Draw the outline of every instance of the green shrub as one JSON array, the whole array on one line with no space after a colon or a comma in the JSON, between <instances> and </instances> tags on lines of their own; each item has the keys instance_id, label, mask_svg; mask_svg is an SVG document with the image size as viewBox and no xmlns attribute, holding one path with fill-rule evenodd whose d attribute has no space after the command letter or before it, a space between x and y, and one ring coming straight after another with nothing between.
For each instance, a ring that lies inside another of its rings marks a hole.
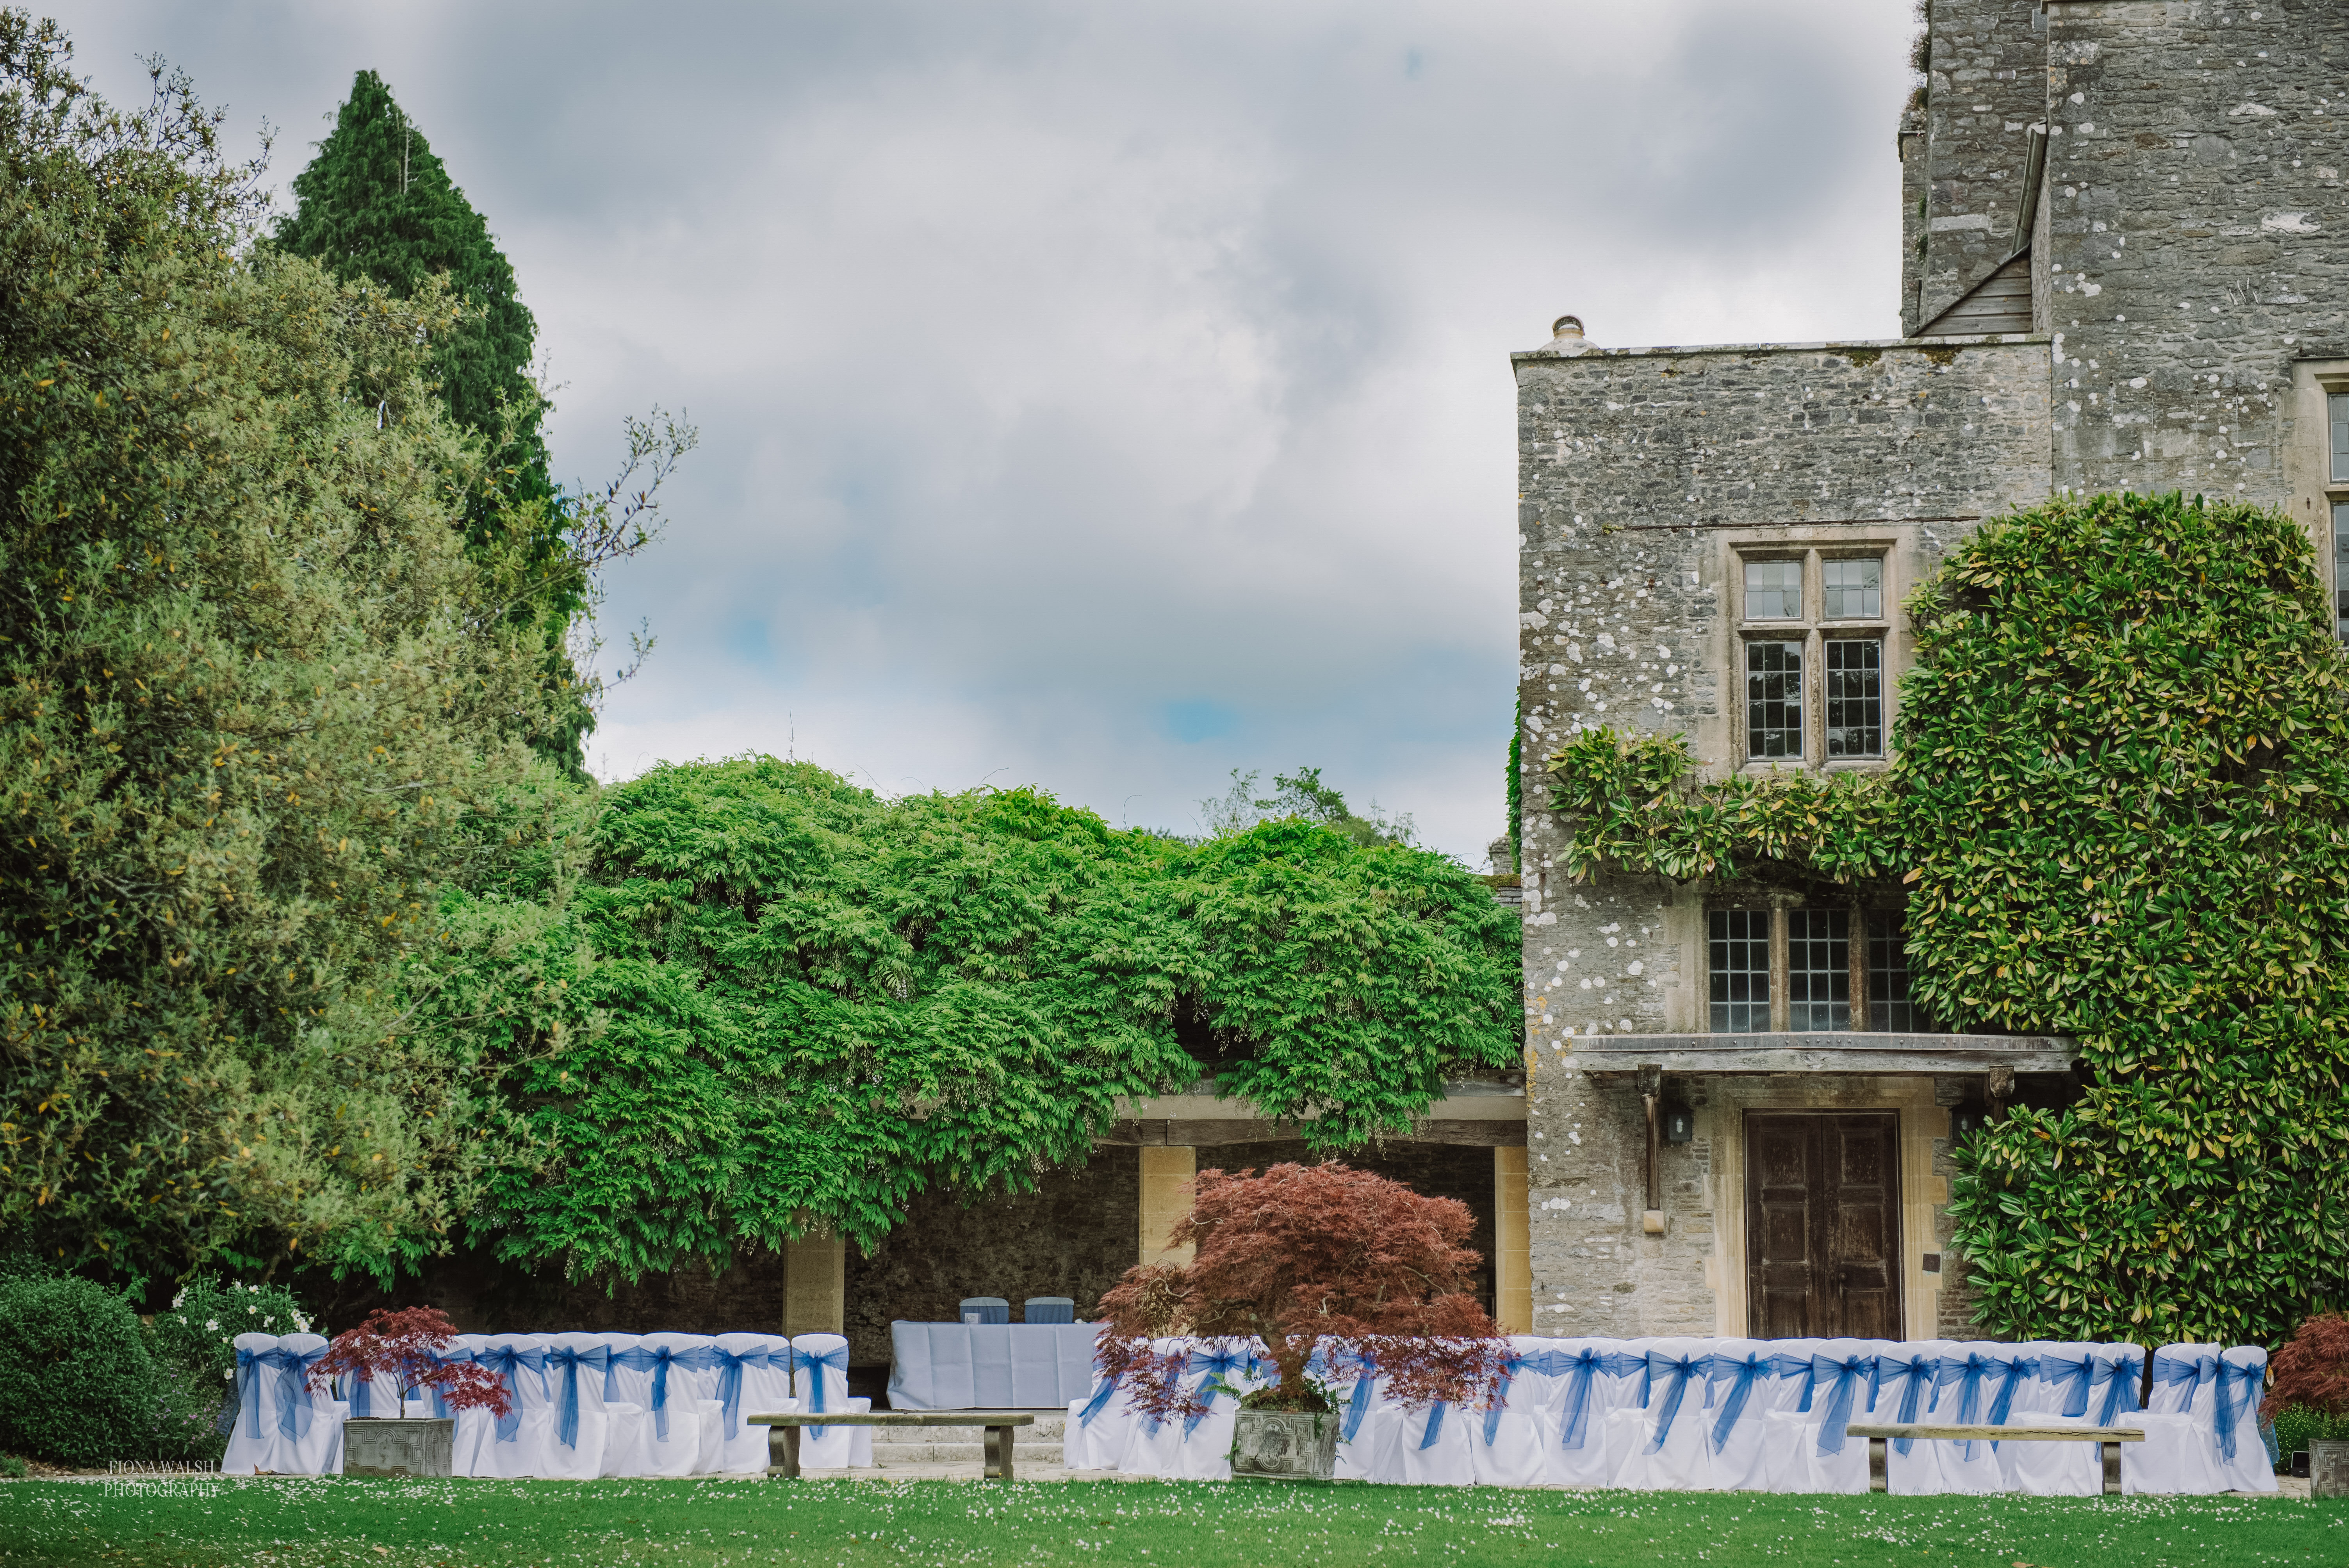
<instances>
[{"instance_id":1,"label":"green shrub","mask_svg":"<svg viewBox=\"0 0 2349 1568\"><path fill-rule=\"evenodd\" d=\"M225 1447L221 1423L233 1413L235 1400L233 1338L248 1331L281 1335L312 1331L312 1323L290 1291L282 1285L223 1283L214 1275L198 1275L174 1296L170 1309L155 1315L150 1326L150 1342L157 1361L158 1385L151 1440L155 1457L179 1459L217 1458Z\"/></svg>"},{"instance_id":2,"label":"green shrub","mask_svg":"<svg viewBox=\"0 0 2349 1568\"><path fill-rule=\"evenodd\" d=\"M146 1457L150 1452L158 1380L140 1323L127 1302L93 1282L72 1276L17 1278L0 1283L0 1448L71 1465L94 1465L109 1459Z\"/></svg>"},{"instance_id":3,"label":"green shrub","mask_svg":"<svg viewBox=\"0 0 2349 1568\"><path fill-rule=\"evenodd\" d=\"M2349 1441L2349 1416L2333 1414L2295 1405L2279 1413L2274 1418L2274 1428L2280 1458L2287 1466L2294 1451L2307 1449L2311 1441Z\"/></svg>"}]
</instances>

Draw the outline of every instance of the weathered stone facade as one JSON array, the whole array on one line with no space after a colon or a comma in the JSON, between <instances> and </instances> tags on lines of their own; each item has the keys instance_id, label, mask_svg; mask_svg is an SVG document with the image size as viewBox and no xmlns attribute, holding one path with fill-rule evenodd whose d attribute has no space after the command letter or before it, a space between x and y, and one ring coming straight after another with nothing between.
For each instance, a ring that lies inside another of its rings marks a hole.
<instances>
[{"instance_id":1,"label":"weathered stone facade","mask_svg":"<svg viewBox=\"0 0 2349 1568\"><path fill-rule=\"evenodd\" d=\"M1881 757L1830 757L1821 739L1817 661L1805 662L1806 734L1792 754L1749 761L1746 638L1836 635L1821 611L1822 568L1849 559L1880 563L1882 607L1862 632L1880 642L1888 735L1911 649L1899 601L1983 519L2064 490L2183 489L2292 508L2333 566L2332 506L2349 502L2324 428L2327 392L2349 390L2341 175L2349 7L2307 0L2249 6L2195 0L1932 0L1927 87L1894 138L1903 166L1902 326L1915 334L2027 248L2033 280L2031 332L1864 343L1630 349L1596 347L1568 317L1551 344L1513 357L1519 394L1524 892L1533 1313L1539 1332L1744 1334L1749 1326L1744 1130L1752 1115L1808 1109L1898 1116L1899 1297L1904 1332L1919 1337L1971 1333L1962 1261L1949 1254L1950 1107L1982 1101L1992 1076L1943 1070L1771 1076L1717 1051L1654 1088L1693 1119L1689 1142L1661 1144L1651 1205L1647 1107L1637 1081L1577 1045L1600 1038L1612 1062L1709 1031L1707 921L1732 906L1772 910L1775 985L1784 987L1786 911L1818 895L1796 882L1732 889L1621 874L1566 883L1563 824L1544 808L1543 758L1583 727L1682 733L1708 770L1882 769ZM1778 634L1746 619L1746 565L1780 562L1806 597ZM2013 1088L2025 1100L2061 1100L2066 1080L2045 1077ZM1782 999L1764 1032L1716 1037L1763 1043L1787 1026Z\"/></svg>"}]
</instances>

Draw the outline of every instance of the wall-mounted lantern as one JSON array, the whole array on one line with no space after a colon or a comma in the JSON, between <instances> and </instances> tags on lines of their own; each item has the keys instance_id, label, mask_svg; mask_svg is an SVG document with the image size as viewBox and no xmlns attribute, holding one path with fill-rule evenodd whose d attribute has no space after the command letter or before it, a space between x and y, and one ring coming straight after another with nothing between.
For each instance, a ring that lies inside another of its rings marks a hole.
<instances>
[{"instance_id":1,"label":"wall-mounted lantern","mask_svg":"<svg viewBox=\"0 0 2349 1568\"><path fill-rule=\"evenodd\" d=\"M1661 1113L1661 1135L1663 1142L1675 1145L1690 1143L1693 1139L1694 1122L1692 1110L1686 1107L1666 1107Z\"/></svg>"},{"instance_id":2,"label":"wall-mounted lantern","mask_svg":"<svg viewBox=\"0 0 2349 1568\"><path fill-rule=\"evenodd\" d=\"M1953 1143L1961 1141L1969 1138L1984 1125L1988 1118L1987 1107L1977 1104L1962 1104L1950 1108L1951 1138Z\"/></svg>"}]
</instances>

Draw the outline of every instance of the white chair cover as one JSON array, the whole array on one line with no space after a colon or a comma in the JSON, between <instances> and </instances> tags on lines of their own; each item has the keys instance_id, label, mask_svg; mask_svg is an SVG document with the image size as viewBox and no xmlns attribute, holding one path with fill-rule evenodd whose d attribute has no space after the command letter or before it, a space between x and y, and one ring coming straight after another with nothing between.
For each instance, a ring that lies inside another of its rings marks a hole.
<instances>
[{"instance_id":1,"label":"white chair cover","mask_svg":"<svg viewBox=\"0 0 2349 1568\"><path fill-rule=\"evenodd\" d=\"M847 1395L848 1341L841 1335L817 1334L792 1337L793 1387L801 1409L805 1413L854 1412L859 1408ZM856 1466L860 1457L870 1466L870 1429L833 1426L802 1429L801 1463L804 1469L847 1469ZM861 1457L856 1439L860 1433L864 1437Z\"/></svg>"},{"instance_id":2,"label":"white chair cover","mask_svg":"<svg viewBox=\"0 0 2349 1568\"><path fill-rule=\"evenodd\" d=\"M449 1408L439 1390L431 1395L431 1413L435 1418L453 1418L452 1476L475 1475L483 1412ZM435 1362L441 1366L473 1364L480 1351L488 1345L488 1336L475 1334L459 1334L433 1356Z\"/></svg>"},{"instance_id":3,"label":"white chair cover","mask_svg":"<svg viewBox=\"0 0 2349 1568\"><path fill-rule=\"evenodd\" d=\"M1158 1419L1140 1416L1133 1423L1117 1465L1121 1473L1171 1478L1178 1473L1185 1423L1179 1416ZM1198 1342L1185 1337L1164 1337L1152 1340L1153 1354L1163 1356L1179 1354L1191 1357ZM1186 1388L1195 1388L1206 1374L1204 1367L1194 1357L1175 1375L1175 1382Z\"/></svg>"},{"instance_id":4,"label":"white chair cover","mask_svg":"<svg viewBox=\"0 0 2349 1568\"><path fill-rule=\"evenodd\" d=\"M349 1413L350 1404L308 1387L313 1369L327 1350L326 1340L316 1335L274 1336L244 1333L232 1341L237 1361L233 1373L239 1401L237 1420L222 1461L222 1473L339 1474L342 1467L342 1427Z\"/></svg>"},{"instance_id":5,"label":"white chair cover","mask_svg":"<svg viewBox=\"0 0 2349 1568\"><path fill-rule=\"evenodd\" d=\"M583 1332L545 1336L541 1357L551 1397L546 1442L541 1452L541 1475L556 1479L592 1480L603 1475L638 1473L627 1468L632 1455L640 1466L647 1457L640 1451L647 1439L644 1412L637 1406L607 1406L604 1397L609 1357L600 1336Z\"/></svg>"},{"instance_id":6,"label":"white chair cover","mask_svg":"<svg viewBox=\"0 0 2349 1568\"><path fill-rule=\"evenodd\" d=\"M1371 1418L1386 1430L1376 1442L1373 1480L1413 1485L1468 1486L1476 1482L1474 1450L1483 1413L1440 1402L1418 1409L1389 1403Z\"/></svg>"},{"instance_id":7,"label":"white chair cover","mask_svg":"<svg viewBox=\"0 0 2349 1568\"><path fill-rule=\"evenodd\" d=\"M1174 1452L1173 1475L1175 1479L1227 1480L1231 1478L1230 1452L1233 1447L1238 1400L1254 1384L1254 1339L1230 1337L1194 1342L1188 1368L1198 1376L1195 1387L1210 1407L1206 1414L1170 1423L1182 1432ZM1220 1383L1228 1392L1214 1391L1211 1386Z\"/></svg>"},{"instance_id":8,"label":"white chair cover","mask_svg":"<svg viewBox=\"0 0 2349 1568\"><path fill-rule=\"evenodd\" d=\"M1526 1336L1509 1337L1510 1369L1491 1409L1457 1411L1446 1419L1464 1419L1471 1431L1471 1454L1474 1480L1480 1485L1529 1487L1542 1484L1551 1449L1557 1445L1557 1407L1567 1361L1554 1350L1555 1341Z\"/></svg>"},{"instance_id":9,"label":"white chair cover","mask_svg":"<svg viewBox=\"0 0 2349 1568\"><path fill-rule=\"evenodd\" d=\"M677 1374L674 1348L658 1343L665 1336L599 1335L610 1356L605 1385L607 1407L616 1403L634 1406L647 1411L647 1431L640 1469L628 1472L648 1476L681 1477L693 1474L701 1454L703 1421L688 1381Z\"/></svg>"},{"instance_id":10,"label":"white chair cover","mask_svg":"<svg viewBox=\"0 0 2349 1568\"><path fill-rule=\"evenodd\" d=\"M1382 1461L1382 1445L1392 1440L1396 1429L1375 1418L1387 1403L1383 1377L1353 1347L1332 1343L1328 1349L1331 1386L1340 1391L1342 1402L1334 1474L1338 1480L1373 1480L1391 1468Z\"/></svg>"},{"instance_id":11,"label":"white chair cover","mask_svg":"<svg viewBox=\"0 0 2349 1568\"><path fill-rule=\"evenodd\" d=\"M1994 1342L1943 1342L1939 1348L1926 1418L1939 1424L2003 1425L2013 1393L2028 1363L2017 1361L2017 1346ZM1920 1439L1915 1445L1904 1491L1909 1493L1993 1494L2004 1490L1997 1451L1990 1442Z\"/></svg>"},{"instance_id":12,"label":"white chair cover","mask_svg":"<svg viewBox=\"0 0 2349 1568\"><path fill-rule=\"evenodd\" d=\"M1770 1393L1770 1406L1762 1416L1762 1489L1776 1492L1852 1492L1868 1491L1867 1440L1848 1438L1846 1429L1853 1419L1865 1419L1866 1403L1882 1342L1844 1338L1825 1340L1797 1339L1776 1342L1784 1362L1803 1363L1802 1370L1784 1370Z\"/></svg>"},{"instance_id":13,"label":"white chair cover","mask_svg":"<svg viewBox=\"0 0 2349 1568\"><path fill-rule=\"evenodd\" d=\"M1646 1404L1636 1409L1618 1409L1609 1415L1609 1441L1620 1456L1611 1483L1617 1489L1699 1491L1713 1490L1712 1450L1706 1405L1709 1341L1689 1338L1658 1338L1648 1343Z\"/></svg>"},{"instance_id":14,"label":"white chair cover","mask_svg":"<svg viewBox=\"0 0 2349 1568\"><path fill-rule=\"evenodd\" d=\"M2147 1410L2130 1419L2146 1431L2146 1441L2123 1446L2123 1490L2125 1493L2208 1494L2225 1490L2215 1418L2220 1346L2180 1342L2160 1347L2152 1357L2152 1393Z\"/></svg>"},{"instance_id":15,"label":"white chair cover","mask_svg":"<svg viewBox=\"0 0 2349 1568\"><path fill-rule=\"evenodd\" d=\"M719 1355L718 1396L721 1409L721 1471L733 1474L762 1474L770 1463L770 1428L751 1424L747 1418L754 1414L789 1412L797 1408L791 1393L791 1340L781 1336L732 1332L716 1336L713 1346Z\"/></svg>"},{"instance_id":16,"label":"white chair cover","mask_svg":"<svg viewBox=\"0 0 2349 1568\"><path fill-rule=\"evenodd\" d=\"M1555 1368L1554 1438L1545 1457L1544 1483L1581 1489L1610 1486L1625 1452L1611 1417L1619 1410L1638 1408L1647 1383L1647 1340L1624 1341L1604 1338L1572 1338L1552 1341L1549 1365Z\"/></svg>"},{"instance_id":17,"label":"white chair cover","mask_svg":"<svg viewBox=\"0 0 2349 1568\"><path fill-rule=\"evenodd\" d=\"M2244 1346L2227 1349L2221 1356L2221 1380L2214 1394L2214 1439L2220 1449L2214 1461L2219 1481L2223 1490L2251 1492L2278 1491L2278 1484L2258 1429L2258 1407L2263 1396L2268 1357L2263 1346ZM2227 1437L2232 1431L2234 1454L2225 1452Z\"/></svg>"},{"instance_id":18,"label":"white chair cover","mask_svg":"<svg viewBox=\"0 0 2349 1568\"><path fill-rule=\"evenodd\" d=\"M1070 1470L1114 1470L1118 1467L1135 1419L1128 1392L1112 1385L1096 1367L1094 1385L1086 1398L1071 1401L1064 1430L1063 1464Z\"/></svg>"},{"instance_id":19,"label":"white chair cover","mask_svg":"<svg viewBox=\"0 0 2349 1568\"><path fill-rule=\"evenodd\" d=\"M1878 1424L1911 1424L1926 1420L1936 1393L1935 1380L1941 1354L1955 1347L1948 1341L1900 1342L1878 1353L1868 1400L1868 1421ZM1939 1468L1932 1442L1898 1439L1887 1445L1887 1491L1893 1495L1911 1495L1939 1491Z\"/></svg>"},{"instance_id":20,"label":"white chair cover","mask_svg":"<svg viewBox=\"0 0 2349 1568\"><path fill-rule=\"evenodd\" d=\"M2018 1356L2031 1366L2011 1405L2010 1424L2039 1426L2094 1425L2089 1408L2095 1367L2095 1346L2085 1342L2033 1341L2018 1347ZM1996 1451L2002 1491L2028 1495L2056 1496L2099 1496L2103 1489L2101 1447L2094 1443L2001 1443Z\"/></svg>"},{"instance_id":21,"label":"white chair cover","mask_svg":"<svg viewBox=\"0 0 2349 1568\"><path fill-rule=\"evenodd\" d=\"M638 1349L669 1356L670 1398L673 1411L680 1407L690 1411L697 1425L698 1440L691 1474L718 1474L723 1460L723 1408L717 1396L721 1366L712 1338L709 1336L664 1332L642 1336ZM677 1436L674 1414L671 1438Z\"/></svg>"},{"instance_id":22,"label":"white chair cover","mask_svg":"<svg viewBox=\"0 0 2349 1568\"><path fill-rule=\"evenodd\" d=\"M1771 1411L1796 1405L1811 1377L1811 1340L1764 1341L1727 1337L1711 1342L1703 1416L1713 1487L1723 1491L1772 1491L1788 1468L1770 1440L1783 1434L1765 1420Z\"/></svg>"},{"instance_id":23,"label":"white chair cover","mask_svg":"<svg viewBox=\"0 0 2349 1568\"><path fill-rule=\"evenodd\" d=\"M552 1452L554 1390L545 1373L546 1339L534 1335L492 1336L475 1354L475 1362L497 1373L513 1407L502 1419L478 1408L460 1412L457 1440L472 1453L472 1475L513 1478L550 1475L557 1461Z\"/></svg>"}]
</instances>

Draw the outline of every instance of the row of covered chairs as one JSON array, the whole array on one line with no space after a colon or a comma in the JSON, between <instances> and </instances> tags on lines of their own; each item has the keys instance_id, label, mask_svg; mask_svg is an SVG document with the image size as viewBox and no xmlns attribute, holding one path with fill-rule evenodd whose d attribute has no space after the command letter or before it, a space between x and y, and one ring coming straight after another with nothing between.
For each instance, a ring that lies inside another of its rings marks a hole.
<instances>
[{"instance_id":1,"label":"row of covered chairs","mask_svg":"<svg viewBox=\"0 0 2349 1568\"><path fill-rule=\"evenodd\" d=\"M350 1418L455 1415L452 1472L463 1476L566 1478L754 1473L767 1468L769 1429L745 1419L753 1413L868 1411L871 1400L847 1396L847 1341L840 1336L569 1333L551 1335L459 1336L440 1353L443 1363L469 1362L492 1370L505 1385L512 1408L502 1418L478 1408L451 1411L435 1396L402 1398L395 1378L336 1379L331 1393L311 1391L308 1382L328 1343L317 1335L236 1336L238 1413L222 1468L233 1473L339 1474L343 1468L344 1423ZM802 1432L802 1464L808 1469L837 1469L871 1465L870 1428L819 1427Z\"/></svg>"},{"instance_id":2,"label":"row of covered chairs","mask_svg":"<svg viewBox=\"0 0 2349 1568\"><path fill-rule=\"evenodd\" d=\"M2276 1490L2256 1419L2267 1364L2262 1348L2173 1344L2154 1353L2150 1404L2139 1408L2147 1352L2126 1344L1703 1339L1510 1339L1506 1379L1490 1408L1406 1408L1383 1397L1378 1368L1338 1345L1316 1351L1314 1375L1340 1389L1339 1477L1399 1483L1859 1493L1869 1489L1868 1442L1845 1434L1852 1423L2136 1427L2147 1440L2123 1445L2122 1485L2127 1492L2195 1493ZM1064 1451L1070 1468L1178 1478L1227 1478L1237 1398L1278 1376L1247 1340L1159 1340L1154 1349L1188 1353L1179 1376L1198 1390L1215 1385L1206 1415L1153 1422L1105 1381L1071 1408ZM2091 1443L1896 1440L1888 1450L1888 1485L1893 1493L1994 1492L2096 1496L2103 1490L2101 1451Z\"/></svg>"}]
</instances>

